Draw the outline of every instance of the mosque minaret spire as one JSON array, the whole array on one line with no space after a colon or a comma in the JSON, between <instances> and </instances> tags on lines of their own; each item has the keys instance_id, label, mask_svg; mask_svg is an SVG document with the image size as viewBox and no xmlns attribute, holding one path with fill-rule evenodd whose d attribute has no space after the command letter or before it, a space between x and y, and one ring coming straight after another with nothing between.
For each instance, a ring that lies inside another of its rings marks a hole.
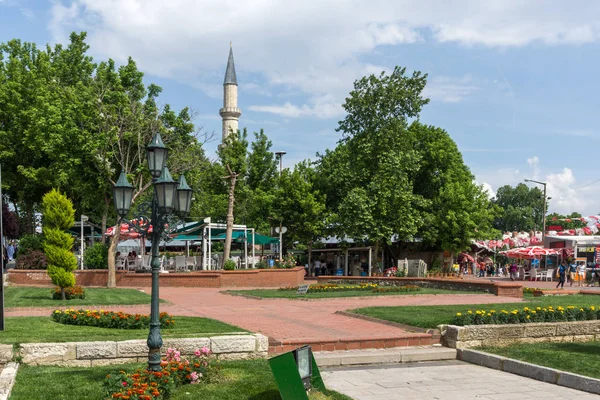
<instances>
[{"instance_id":1,"label":"mosque minaret spire","mask_svg":"<svg viewBox=\"0 0 600 400\"><path fill-rule=\"evenodd\" d=\"M220 109L220 115L222 118L222 141L225 142L225 140L230 134L238 132L238 121L242 111L238 107L238 86L233 55L232 44L230 41L230 50L223 84L224 88L223 108Z\"/></svg>"}]
</instances>

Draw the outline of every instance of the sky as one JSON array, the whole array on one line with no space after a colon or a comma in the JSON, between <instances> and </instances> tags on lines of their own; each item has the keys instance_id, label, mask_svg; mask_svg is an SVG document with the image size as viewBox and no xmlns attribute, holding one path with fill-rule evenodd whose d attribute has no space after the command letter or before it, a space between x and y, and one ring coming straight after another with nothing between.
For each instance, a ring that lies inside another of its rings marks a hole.
<instances>
[{"instance_id":1,"label":"sky","mask_svg":"<svg viewBox=\"0 0 600 400\"><path fill-rule=\"evenodd\" d=\"M301 1L251 0L240 1L194 0L0 0L0 43L14 38L44 44L66 43L71 31L87 31L91 54L97 62L111 58L122 64L131 55L145 75L145 81L162 86L161 102L180 108L188 106L197 113L195 122L206 133L215 133L215 140L204 145L209 156L213 157L221 135L222 84L231 41L239 86L240 128L247 127L250 133L264 128L276 151L286 151L283 161L285 167L333 148L341 136L334 130L345 114L341 106L357 78L391 70L397 65L429 74L425 93L432 101L422 110L420 121L446 129L460 149L477 182L493 193L502 185L515 185L527 178L547 182L550 212L600 214L600 171L596 157L600 143L598 90L600 86L600 3L594 1L482 0L406 0L305 0Z\"/></svg>"}]
</instances>

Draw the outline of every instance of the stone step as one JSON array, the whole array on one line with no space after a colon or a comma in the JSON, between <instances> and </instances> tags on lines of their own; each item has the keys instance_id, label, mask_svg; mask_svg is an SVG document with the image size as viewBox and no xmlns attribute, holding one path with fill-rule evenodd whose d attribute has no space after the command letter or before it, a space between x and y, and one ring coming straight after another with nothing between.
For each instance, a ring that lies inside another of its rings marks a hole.
<instances>
[{"instance_id":1,"label":"stone step","mask_svg":"<svg viewBox=\"0 0 600 400\"><path fill-rule=\"evenodd\" d=\"M397 363L409 363L430 361L453 360L457 359L457 353L455 349L438 346L418 346L416 347L403 347L380 349L349 350L343 351L314 352L314 357L320 367L329 367L359 365L394 364Z\"/></svg>"}]
</instances>

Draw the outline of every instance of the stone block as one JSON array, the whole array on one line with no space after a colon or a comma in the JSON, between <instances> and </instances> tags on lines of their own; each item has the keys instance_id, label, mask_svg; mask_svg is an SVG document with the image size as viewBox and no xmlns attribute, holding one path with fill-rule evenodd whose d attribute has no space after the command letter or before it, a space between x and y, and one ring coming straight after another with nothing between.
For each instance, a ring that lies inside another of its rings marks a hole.
<instances>
[{"instance_id":1,"label":"stone block","mask_svg":"<svg viewBox=\"0 0 600 400\"><path fill-rule=\"evenodd\" d=\"M475 347L480 347L482 346L484 341L480 340L470 340L468 341L457 341L455 344L455 348L458 349L463 349Z\"/></svg>"},{"instance_id":2,"label":"stone block","mask_svg":"<svg viewBox=\"0 0 600 400\"><path fill-rule=\"evenodd\" d=\"M511 359L505 359L503 363L503 371L545 382L556 384L560 371L524 362Z\"/></svg>"},{"instance_id":3,"label":"stone block","mask_svg":"<svg viewBox=\"0 0 600 400\"><path fill-rule=\"evenodd\" d=\"M555 336L556 332L556 324L537 323L533 323L525 325L524 333L524 337L528 338L532 338L545 337Z\"/></svg>"},{"instance_id":4,"label":"stone block","mask_svg":"<svg viewBox=\"0 0 600 400\"><path fill-rule=\"evenodd\" d=\"M163 345L161 350L164 355L168 348L174 348L178 350L182 355L191 355L197 350L205 346L208 348L211 348L211 342L209 338L174 338L170 339L163 339ZM254 341L253 344L254 347Z\"/></svg>"},{"instance_id":5,"label":"stone block","mask_svg":"<svg viewBox=\"0 0 600 400\"><path fill-rule=\"evenodd\" d=\"M117 342L117 357L126 357L124 358L133 357L140 357L147 356L149 351L146 340L129 340L127 341L123 341Z\"/></svg>"},{"instance_id":6,"label":"stone block","mask_svg":"<svg viewBox=\"0 0 600 400\"><path fill-rule=\"evenodd\" d=\"M589 335L600 334L600 321L579 321L575 322L569 322L557 323L557 328L556 335L559 336Z\"/></svg>"},{"instance_id":7,"label":"stone block","mask_svg":"<svg viewBox=\"0 0 600 400\"><path fill-rule=\"evenodd\" d=\"M455 360L457 357L457 350L449 348L424 348L420 349L400 349L401 359L401 363L418 362L434 361L447 360Z\"/></svg>"},{"instance_id":8,"label":"stone block","mask_svg":"<svg viewBox=\"0 0 600 400\"><path fill-rule=\"evenodd\" d=\"M77 360L88 360L97 359L112 358L116 358L117 354L117 346L116 342L100 341L95 342L85 342L77 343Z\"/></svg>"},{"instance_id":9,"label":"stone block","mask_svg":"<svg viewBox=\"0 0 600 400\"><path fill-rule=\"evenodd\" d=\"M23 363L35 365L49 365L50 363L71 360L76 360L76 347L75 343L27 343L21 345L20 355L21 354Z\"/></svg>"},{"instance_id":10,"label":"stone block","mask_svg":"<svg viewBox=\"0 0 600 400\"><path fill-rule=\"evenodd\" d=\"M563 386L578 390L596 394L600 394L600 380L571 373L561 372L558 378L557 384Z\"/></svg>"},{"instance_id":11,"label":"stone block","mask_svg":"<svg viewBox=\"0 0 600 400\"><path fill-rule=\"evenodd\" d=\"M447 325L444 329L439 329L442 333L442 337L446 340L452 341L456 341L459 340L460 336L459 335L466 329L463 327L451 325Z\"/></svg>"},{"instance_id":12,"label":"stone block","mask_svg":"<svg viewBox=\"0 0 600 400\"><path fill-rule=\"evenodd\" d=\"M217 359L221 361L244 360L248 359L252 359L267 358L267 352L263 352L261 353L223 353L217 354Z\"/></svg>"},{"instance_id":13,"label":"stone block","mask_svg":"<svg viewBox=\"0 0 600 400\"><path fill-rule=\"evenodd\" d=\"M574 343L575 342L587 342L594 341L595 339L595 335L576 335L572 337Z\"/></svg>"},{"instance_id":14,"label":"stone block","mask_svg":"<svg viewBox=\"0 0 600 400\"><path fill-rule=\"evenodd\" d=\"M104 366L108 365L121 364L137 362L137 357L127 358L129 357L121 357L119 358L97 359L91 360L91 365L92 367L99 366ZM147 357L146 360L147 362Z\"/></svg>"},{"instance_id":15,"label":"stone block","mask_svg":"<svg viewBox=\"0 0 600 400\"><path fill-rule=\"evenodd\" d=\"M210 348L212 352L216 354L223 353L254 352L256 350L256 337L249 335L242 336L240 335L230 335L228 336L216 336L210 338Z\"/></svg>"},{"instance_id":16,"label":"stone block","mask_svg":"<svg viewBox=\"0 0 600 400\"><path fill-rule=\"evenodd\" d=\"M317 352L313 354L317 363L320 367L324 367L341 366L342 355L340 353L332 352Z\"/></svg>"},{"instance_id":17,"label":"stone block","mask_svg":"<svg viewBox=\"0 0 600 400\"><path fill-rule=\"evenodd\" d=\"M13 356L13 349L12 345L0 345L0 363L5 363L11 361Z\"/></svg>"},{"instance_id":18,"label":"stone block","mask_svg":"<svg viewBox=\"0 0 600 400\"><path fill-rule=\"evenodd\" d=\"M489 368L499 370L503 370L503 364L506 359L505 357L498 356L491 354L486 353L479 351L466 349L458 350L457 358L465 362L483 366Z\"/></svg>"},{"instance_id":19,"label":"stone block","mask_svg":"<svg viewBox=\"0 0 600 400\"><path fill-rule=\"evenodd\" d=\"M255 351L258 352L268 352L269 343L268 342L268 337L264 335L260 334L255 334L256 340L256 346Z\"/></svg>"},{"instance_id":20,"label":"stone block","mask_svg":"<svg viewBox=\"0 0 600 400\"><path fill-rule=\"evenodd\" d=\"M508 325L472 325L467 327L463 335L459 336L459 339L467 341L472 340L483 340L497 338L519 338L524 336L525 324L510 324Z\"/></svg>"},{"instance_id":21,"label":"stone block","mask_svg":"<svg viewBox=\"0 0 600 400\"><path fill-rule=\"evenodd\" d=\"M400 352L392 352L370 351L361 351L359 352L352 352L348 354L341 357L341 365L353 365L376 364L392 364L399 363L403 360Z\"/></svg>"}]
</instances>

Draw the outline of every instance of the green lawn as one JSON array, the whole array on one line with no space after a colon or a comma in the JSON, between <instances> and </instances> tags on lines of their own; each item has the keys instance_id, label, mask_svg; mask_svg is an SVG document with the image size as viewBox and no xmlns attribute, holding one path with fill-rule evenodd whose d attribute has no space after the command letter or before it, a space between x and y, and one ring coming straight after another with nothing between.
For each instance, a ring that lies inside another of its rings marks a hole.
<instances>
[{"instance_id":1,"label":"green lawn","mask_svg":"<svg viewBox=\"0 0 600 400\"><path fill-rule=\"evenodd\" d=\"M305 298L310 299L330 298L351 297L384 296L435 294L482 294L482 292L474 292L450 290L426 288L421 288L421 290L413 292L393 292L375 293L371 291L363 290L352 291L310 292L304 295L298 295L296 291L290 290L265 289L245 290L230 290L226 292L238 294L249 295L264 298L276 298L299 299Z\"/></svg>"},{"instance_id":2,"label":"green lawn","mask_svg":"<svg viewBox=\"0 0 600 400\"><path fill-rule=\"evenodd\" d=\"M597 366L600 365L600 342L588 342L584 343L547 343L525 344L516 344L506 347L489 347L477 349L487 352L510 358L560 370L579 374L600 379L600 371Z\"/></svg>"},{"instance_id":3,"label":"green lawn","mask_svg":"<svg viewBox=\"0 0 600 400\"><path fill-rule=\"evenodd\" d=\"M555 296L539 297L525 296L523 302L496 304L457 305L431 306L404 306L382 307L368 307L349 311L359 314L391 321L413 326L424 328L435 328L441 324L449 324L457 312L464 312L467 310L508 310L517 308L542 306L541 307L550 305L554 307L562 306L565 307L571 305L576 306L600 306L600 297L588 295L571 295L567 296Z\"/></svg>"},{"instance_id":4,"label":"green lawn","mask_svg":"<svg viewBox=\"0 0 600 400\"><path fill-rule=\"evenodd\" d=\"M52 299L52 288L26 287L7 287L4 294L5 298L5 307L46 307L100 305L121 305L150 304L150 295L135 289L85 288L86 299L74 299L66 301Z\"/></svg>"},{"instance_id":5,"label":"green lawn","mask_svg":"<svg viewBox=\"0 0 600 400\"><path fill-rule=\"evenodd\" d=\"M5 330L0 333L0 343L7 344L19 343L97 341L110 340L117 341L139 339L146 339L148 335L148 329L134 330L128 330L61 324L53 321L48 317L10 317L5 319ZM215 320L206 318L175 316L175 327L161 330L162 336L166 338L175 337L194 337L233 332L245 332L244 329Z\"/></svg>"},{"instance_id":6,"label":"green lawn","mask_svg":"<svg viewBox=\"0 0 600 400\"><path fill-rule=\"evenodd\" d=\"M42 400L49 399L88 400L103 400L102 384L106 375L121 370L135 370L141 364L127 364L90 368L46 367L20 366L15 385L12 391L11 400ZM222 377L218 383L191 385L186 385L179 388L170 399L174 400L191 399L216 400L241 400L245 399L260 400L272 400L281 399L270 369L266 360L248 360L223 362ZM308 397L312 400L351 400L350 398L335 392L328 391L328 393L314 392Z\"/></svg>"}]
</instances>

